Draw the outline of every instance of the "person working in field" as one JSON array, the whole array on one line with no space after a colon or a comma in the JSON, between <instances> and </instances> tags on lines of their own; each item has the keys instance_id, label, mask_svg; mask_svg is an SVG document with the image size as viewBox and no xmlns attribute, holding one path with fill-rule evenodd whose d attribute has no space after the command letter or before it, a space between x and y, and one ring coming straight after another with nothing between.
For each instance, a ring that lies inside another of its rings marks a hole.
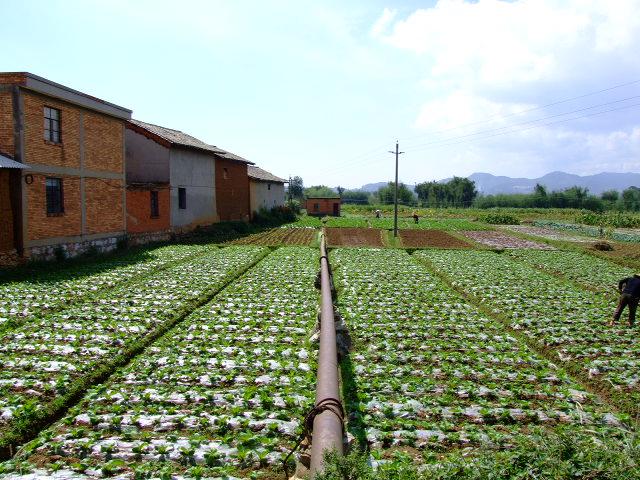
<instances>
[{"instance_id":1,"label":"person working in field","mask_svg":"<svg viewBox=\"0 0 640 480\"><path fill-rule=\"evenodd\" d=\"M413 211L412 216L414 220L414 224L415 223L417 224L419 221L419 217L416 211Z\"/></svg>"},{"instance_id":2,"label":"person working in field","mask_svg":"<svg viewBox=\"0 0 640 480\"><path fill-rule=\"evenodd\" d=\"M619 320L624 309L626 306L628 308L629 320L629 326L633 327L635 323L635 317L640 297L640 275L633 275L635 276L623 279L619 282L618 289L621 294L619 302L610 325L614 325Z\"/></svg>"}]
</instances>

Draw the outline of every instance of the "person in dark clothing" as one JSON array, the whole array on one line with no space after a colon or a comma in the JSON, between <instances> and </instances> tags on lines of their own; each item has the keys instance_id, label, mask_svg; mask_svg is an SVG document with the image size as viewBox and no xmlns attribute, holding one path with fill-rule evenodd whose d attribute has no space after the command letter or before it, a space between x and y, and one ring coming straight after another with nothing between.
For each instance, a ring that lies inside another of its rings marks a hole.
<instances>
[{"instance_id":1,"label":"person in dark clothing","mask_svg":"<svg viewBox=\"0 0 640 480\"><path fill-rule=\"evenodd\" d=\"M629 322L629 326L633 327L635 323L635 317L639 301L640 301L640 275L636 275L620 280L618 288L621 294L619 302L610 325L614 325L620 318L625 307L628 307Z\"/></svg>"}]
</instances>

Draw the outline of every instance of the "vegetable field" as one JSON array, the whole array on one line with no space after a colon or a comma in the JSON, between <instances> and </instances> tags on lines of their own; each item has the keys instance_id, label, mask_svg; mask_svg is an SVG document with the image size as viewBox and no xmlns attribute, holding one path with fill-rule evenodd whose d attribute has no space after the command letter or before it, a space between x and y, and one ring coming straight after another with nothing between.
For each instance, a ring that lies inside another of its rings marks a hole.
<instances>
[{"instance_id":1,"label":"vegetable field","mask_svg":"<svg viewBox=\"0 0 640 480\"><path fill-rule=\"evenodd\" d=\"M613 436L619 423L611 408L586 391L548 360L530 349L498 321L480 312L414 259L401 250L334 250L334 265L339 297L339 310L350 328L354 344L346 372L351 388L348 396L349 432L369 445L375 456L383 458L398 448L407 451L419 462L422 450L444 451L490 444L496 447L508 447L519 436L526 435L537 429L573 428L577 431L610 429Z\"/></svg>"},{"instance_id":2,"label":"vegetable field","mask_svg":"<svg viewBox=\"0 0 640 480\"><path fill-rule=\"evenodd\" d=\"M307 218L223 244L175 245L137 250L112 257L18 273L0 282L0 480L83 479L283 478L282 464L304 430L304 420L316 399L319 237L325 233L333 278L335 311L351 342L339 358L341 400L345 410L345 442L347 450L362 455L372 476L355 478L467 478L457 466L459 461L471 468L480 459L512 452L531 439L580 438L582 459L603 445L623 453L635 444L640 412L640 327L628 328L625 322L607 328L617 300L617 281L639 272L582 250L577 242L569 250L522 238L539 230L515 229L513 233L467 219L401 219L400 241L391 238L389 219L365 216L330 219ZM608 478L606 459L594 471L585 461L583 474L556 478ZM625 469L640 472L637 457L628 456ZM488 478L513 478L496 468ZM418 477L398 473L409 463ZM566 445L559 457L579 455ZM291 457L290 466L306 457L298 452ZM396 477L379 475L393 470Z\"/></svg>"}]
</instances>

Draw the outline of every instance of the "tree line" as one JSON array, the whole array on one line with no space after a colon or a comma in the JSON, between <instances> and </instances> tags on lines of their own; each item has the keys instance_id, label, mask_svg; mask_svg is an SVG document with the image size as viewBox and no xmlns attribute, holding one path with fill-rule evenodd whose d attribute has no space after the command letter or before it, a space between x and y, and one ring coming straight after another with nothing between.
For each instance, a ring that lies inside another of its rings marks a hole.
<instances>
[{"instance_id":1,"label":"tree line","mask_svg":"<svg viewBox=\"0 0 640 480\"><path fill-rule=\"evenodd\" d=\"M472 207L484 209L497 207L518 208L571 208L595 211L615 210L622 211L640 211L640 188L633 186L621 192L614 190L607 191L598 196L590 194L587 188L575 186L561 191L549 191L543 185L537 184L532 193L480 195L476 188L475 182L463 177L454 177L446 182L430 181L416 184L413 189L403 183L398 183L398 200L400 204L433 208L443 208L452 207L459 208ZM332 188L325 185L318 185L305 188L300 177L294 177L289 189L292 198L302 201L305 196L340 196L343 204L358 204L363 205L390 204L394 202L395 182L389 182L375 192L345 189L341 187Z\"/></svg>"}]
</instances>

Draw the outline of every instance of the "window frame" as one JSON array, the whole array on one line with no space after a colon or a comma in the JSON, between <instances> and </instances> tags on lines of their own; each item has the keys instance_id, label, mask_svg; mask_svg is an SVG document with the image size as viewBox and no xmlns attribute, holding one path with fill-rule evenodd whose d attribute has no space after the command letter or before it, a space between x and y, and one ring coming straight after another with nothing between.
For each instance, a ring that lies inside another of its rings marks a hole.
<instances>
[{"instance_id":1,"label":"window frame","mask_svg":"<svg viewBox=\"0 0 640 480\"><path fill-rule=\"evenodd\" d=\"M225 180L229 179L229 174L228 169L227 167L223 167L223 179Z\"/></svg>"},{"instance_id":2,"label":"window frame","mask_svg":"<svg viewBox=\"0 0 640 480\"><path fill-rule=\"evenodd\" d=\"M186 197L186 188L184 187L178 187L178 208L182 210L186 210L187 206Z\"/></svg>"},{"instance_id":3,"label":"window frame","mask_svg":"<svg viewBox=\"0 0 640 480\"><path fill-rule=\"evenodd\" d=\"M160 217L159 201L159 192L156 190L150 190L150 218L154 219Z\"/></svg>"},{"instance_id":4,"label":"window frame","mask_svg":"<svg viewBox=\"0 0 640 480\"><path fill-rule=\"evenodd\" d=\"M45 177L45 209L47 216L63 216L65 211L64 206L64 193L63 178L59 177ZM49 181L57 181L57 192L50 193ZM55 200L51 201L53 197Z\"/></svg>"},{"instance_id":5,"label":"window frame","mask_svg":"<svg viewBox=\"0 0 640 480\"><path fill-rule=\"evenodd\" d=\"M62 113L60 109L45 105L43 110L44 126L43 135L45 141L55 144L62 144L61 119ZM53 116L54 111L57 115Z\"/></svg>"}]
</instances>

